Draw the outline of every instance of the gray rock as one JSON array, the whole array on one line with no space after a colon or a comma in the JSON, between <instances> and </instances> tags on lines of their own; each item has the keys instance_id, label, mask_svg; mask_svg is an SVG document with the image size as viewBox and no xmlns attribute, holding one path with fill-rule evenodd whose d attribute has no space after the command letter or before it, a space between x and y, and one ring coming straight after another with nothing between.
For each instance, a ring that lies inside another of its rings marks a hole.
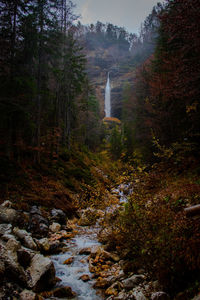
<instances>
[{"instance_id":1,"label":"gray rock","mask_svg":"<svg viewBox=\"0 0 200 300\"><path fill-rule=\"evenodd\" d=\"M13 230L14 234L20 239L18 240L21 240L24 246L33 250L37 250L37 246L30 234L31 233L29 233L25 230L20 229L17 227L16 226Z\"/></svg>"},{"instance_id":2,"label":"gray rock","mask_svg":"<svg viewBox=\"0 0 200 300\"><path fill-rule=\"evenodd\" d=\"M59 223L55 223L55 222L49 226L49 229L54 233L56 233L60 231L61 229L61 225Z\"/></svg>"},{"instance_id":3,"label":"gray rock","mask_svg":"<svg viewBox=\"0 0 200 300\"><path fill-rule=\"evenodd\" d=\"M41 210L36 206L32 206L30 210L30 214L35 215L33 214L42 215L41 212Z\"/></svg>"},{"instance_id":4,"label":"gray rock","mask_svg":"<svg viewBox=\"0 0 200 300\"><path fill-rule=\"evenodd\" d=\"M12 202L8 200L5 200L1 205L1 207L5 207L10 208L12 207Z\"/></svg>"},{"instance_id":5,"label":"gray rock","mask_svg":"<svg viewBox=\"0 0 200 300\"><path fill-rule=\"evenodd\" d=\"M33 209L31 215L30 214L29 225L29 229L32 233L35 236L39 238L42 237L46 236L48 233L49 229L48 225L49 226L48 220L44 218L41 214L34 213L32 213L36 211L36 209Z\"/></svg>"},{"instance_id":6,"label":"gray rock","mask_svg":"<svg viewBox=\"0 0 200 300\"><path fill-rule=\"evenodd\" d=\"M142 291L138 288L136 288L132 290L131 294L133 295L135 300L147 300L147 299L144 295Z\"/></svg>"},{"instance_id":7,"label":"gray rock","mask_svg":"<svg viewBox=\"0 0 200 300\"><path fill-rule=\"evenodd\" d=\"M19 265L17 258L17 253L14 251L12 250L16 250L16 246L18 249L19 243L18 245L13 241L9 242L8 240L7 244L5 244L2 242L0 242L0 254L1 260L2 260L5 267L5 277L20 284L21 286L26 285L26 275L24 270L22 266ZM11 251L10 248L10 247L12 243L15 244L15 248L14 247ZM7 247L8 245L8 249Z\"/></svg>"},{"instance_id":8,"label":"gray rock","mask_svg":"<svg viewBox=\"0 0 200 300\"><path fill-rule=\"evenodd\" d=\"M22 247L17 251L17 257L19 264L25 268L25 269L30 266L31 261L35 254L35 252L29 249Z\"/></svg>"},{"instance_id":9,"label":"gray rock","mask_svg":"<svg viewBox=\"0 0 200 300\"><path fill-rule=\"evenodd\" d=\"M160 292L153 293L151 296L151 300L170 300L170 298L168 294L162 291L158 291Z\"/></svg>"},{"instance_id":10,"label":"gray rock","mask_svg":"<svg viewBox=\"0 0 200 300\"><path fill-rule=\"evenodd\" d=\"M56 222L61 224L62 225L66 225L66 214L60 209L54 209L51 211L52 219L52 220Z\"/></svg>"},{"instance_id":11,"label":"gray rock","mask_svg":"<svg viewBox=\"0 0 200 300\"><path fill-rule=\"evenodd\" d=\"M31 236L26 236L24 239L23 243L25 247L26 247L33 250L37 250L37 244L36 244Z\"/></svg>"},{"instance_id":12,"label":"gray rock","mask_svg":"<svg viewBox=\"0 0 200 300\"><path fill-rule=\"evenodd\" d=\"M142 275L133 275L133 276L122 281L123 285L126 290L130 290L134 288L143 281L144 281L144 276Z\"/></svg>"},{"instance_id":13,"label":"gray rock","mask_svg":"<svg viewBox=\"0 0 200 300\"><path fill-rule=\"evenodd\" d=\"M20 294L20 300L35 300L37 299L37 295L33 292L29 290L23 290Z\"/></svg>"},{"instance_id":14,"label":"gray rock","mask_svg":"<svg viewBox=\"0 0 200 300\"><path fill-rule=\"evenodd\" d=\"M44 252L44 253L49 252L50 248L50 243L48 239L49 238L43 238L38 240L37 241L38 245L41 251Z\"/></svg>"},{"instance_id":15,"label":"gray rock","mask_svg":"<svg viewBox=\"0 0 200 300\"><path fill-rule=\"evenodd\" d=\"M15 238L15 236L11 234L4 234L1 238L2 240L7 242L9 239Z\"/></svg>"},{"instance_id":16,"label":"gray rock","mask_svg":"<svg viewBox=\"0 0 200 300\"><path fill-rule=\"evenodd\" d=\"M13 224L13 223L17 222L18 216L18 214L16 210L14 209L5 207L1 205L0 208L0 223L9 223Z\"/></svg>"},{"instance_id":17,"label":"gray rock","mask_svg":"<svg viewBox=\"0 0 200 300\"><path fill-rule=\"evenodd\" d=\"M12 252L16 252L17 250L21 248L21 243L15 239L14 235L13 237L12 237L7 241L6 245L6 249L12 251Z\"/></svg>"},{"instance_id":18,"label":"gray rock","mask_svg":"<svg viewBox=\"0 0 200 300\"><path fill-rule=\"evenodd\" d=\"M117 295L119 296L115 297L115 300L123 300L127 299L127 295L128 296L125 292L126 291L122 291Z\"/></svg>"},{"instance_id":19,"label":"gray rock","mask_svg":"<svg viewBox=\"0 0 200 300\"><path fill-rule=\"evenodd\" d=\"M27 274L29 278L28 283L29 288L31 288L34 292L38 292L43 291L47 289L54 284L55 280L55 269L53 264L51 260L48 258L40 254L36 254L31 261L31 263L28 269L27 270Z\"/></svg>"},{"instance_id":20,"label":"gray rock","mask_svg":"<svg viewBox=\"0 0 200 300\"><path fill-rule=\"evenodd\" d=\"M0 236L7 234L10 234L12 230L12 225L10 224L0 224Z\"/></svg>"}]
</instances>

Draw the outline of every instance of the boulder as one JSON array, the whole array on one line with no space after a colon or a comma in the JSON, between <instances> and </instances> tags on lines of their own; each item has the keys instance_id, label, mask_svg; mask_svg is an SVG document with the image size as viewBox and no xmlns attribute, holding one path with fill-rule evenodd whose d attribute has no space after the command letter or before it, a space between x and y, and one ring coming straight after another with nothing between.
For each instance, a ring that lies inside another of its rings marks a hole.
<instances>
[{"instance_id":1,"label":"boulder","mask_svg":"<svg viewBox=\"0 0 200 300\"><path fill-rule=\"evenodd\" d=\"M135 300L147 300L147 299L144 295L142 291L138 288L136 288L132 290L131 294L133 295Z\"/></svg>"},{"instance_id":2,"label":"boulder","mask_svg":"<svg viewBox=\"0 0 200 300\"><path fill-rule=\"evenodd\" d=\"M16 210L11 208L10 208L0 205L0 223L10 223L12 224L17 222L18 218L18 214Z\"/></svg>"},{"instance_id":3,"label":"boulder","mask_svg":"<svg viewBox=\"0 0 200 300\"><path fill-rule=\"evenodd\" d=\"M20 300L36 300L38 299L37 295L33 292L29 290L23 290L20 294Z\"/></svg>"},{"instance_id":4,"label":"boulder","mask_svg":"<svg viewBox=\"0 0 200 300\"><path fill-rule=\"evenodd\" d=\"M25 269L30 265L31 261L35 254L35 252L31 251L30 250L23 247L21 247L17 252L17 259L20 265L24 267Z\"/></svg>"},{"instance_id":5,"label":"boulder","mask_svg":"<svg viewBox=\"0 0 200 300\"><path fill-rule=\"evenodd\" d=\"M58 223L52 223L49 227L50 230L54 233L56 233L60 231L61 229L61 225Z\"/></svg>"},{"instance_id":6,"label":"boulder","mask_svg":"<svg viewBox=\"0 0 200 300\"><path fill-rule=\"evenodd\" d=\"M33 235L39 238L42 237L46 236L48 233L48 227L49 225L48 220L43 217L41 213L40 209L35 206L33 206L30 211L30 215L29 226L28 226L30 231L31 231Z\"/></svg>"},{"instance_id":7,"label":"boulder","mask_svg":"<svg viewBox=\"0 0 200 300\"><path fill-rule=\"evenodd\" d=\"M1 208L2 207L12 208L12 202L8 200L6 200L1 204Z\"/></svg>"},{"instance_id":8,"label":"boulder","mask_svg":"<svg viewBox=\"0 0 200 300\"><path fill-rule=\"evenodd\" d=\"M0 236L7 234L10 234L12 230L12 225L10 224L0 224Z\"/></svg>"},{"instance_id":9,"label":"boulder","mask_svg":"<svg viewBox=\"0 0 200 300\"><path fill-rule=\"evenodd\" d=\"M125 293L124 289L123 291L120 292L116 298L115 296L115 300L122 300L129 299L127 297L129 296Z\"/></svg>"},{"instance_id":10,"label":"boulder","mask_svg":"<svg viewBox=\"0 0 200 300\"><path fill-rule=\"evenodd\" d=\"M36 254L32 259L29 267L27 270L27 274L29 278L28 283L28 287L32 289L34 292L38 292L43 291L47 289L55 283L55 269L53 264L51 260L48 258L40 254Z\"/></svg>"},{"instance_id":11,"label":"boulder","mask_svg":"<svg viewBox=\"0 0 200 300\"><path fill-rule=\"evenodd\" d=\"M134 275L122 281L123 285L126 290L130 290L134 288L138 285L143 281L144 281L144 275Z\"/></svg>"},{"instance_id":12,"label":"boulder","mask_svg":"<svg viewBox=\"0 0 200 300\"><path fill-rule=\"evenodd\" d=\"M170 298L168 294L162 291L158 291L160 292L156 292L151 295L151 300L170 300Z\"/></svg>"},{"instance_id":13,"label":"boulder","mask_svg":"<svg viewBox=\"0 0 200 300\"><path fill-rule=\"evenodd\" d=\"M12 251L12 252L16 252L17 250L21 248L21 246L20 242L16 240L14 236L13 236L7 241L6 245L6 249Z\"/></svg>"},{"instance_id":14,"label":"boulder","mask_svg":"<svg viewBox=\"0 0 200 300\"><path fill-rule=\"evenodd\" d=\"M82 255L87 255L91 254L91 248L87 247L89 248L84 248L79 251L79 254Z\"/></svg>"},{"instance_id":15,"label":"boulder","mask_svg":"<svg viewBox=\"0 0 200 300\"><path fill-rule=\"evenodd\" d=\"M66 225L66 214L60 209L53 209L51 212L51 214L52 218L51 218L53 221L58 223L62 225Z\"/></svg>"},{"instance_id":16,"label":"boulder","mask_svg":"<svg viewBox=\"0 0 200 300\"><path fill-rule=\"evenodd\" d=\"M5 271L4 276L5 277L12 281L19 283L22 287L26 285L26 275L24 270L22 266L18 263L16 249L20 247L20 243L15 240L11 240L13 241L8 241L5 245L4 243L0 241L0 251L1 263L2 267ZM13 245L13 248L10 246ZM12 250L9 249L12 248Z\"/></svg>"},{"instance_id":17,"label":"boulder","mask_svg":"<svg viewBox=\"0 0 200 300\"><path fill-rule=\"evenodd\" d=\"M74 298L76 295L76 293L72 291L71 287L65 286L67 287L60 287L56 289L53 291L53 295L54 297L63 298Z\"/></svg>"},{"instance_id":18,"label":"boulder","mask_svg":"<svg viewBox=\"0 0 200 300\"><path fill-rule=\"evenodd\" d=\"M71 257L67 259L63 262L63 264L68 265L72 264L74 260L74 257Z\"/></svg>"},{"instance_id":19,"label":"boulder","mask_svg":"<svg viewBox=\"0 0 200 300\"><path fill-rule=\"evenodd\" d=\"M86 282L90 280L90 276L86 274L85 274L81 276L80 275L80 279L84 282Z\"/></svg>"},{"instance_id":20,"label":"boulder","mask_svg":"<svg viewBox=\"0 0 200 300\"><path fill-rule=\"evenodd\" d=\"M118 291L115 289L111 287L110 286L107 290L106 288L105 294L108 296L112 295L117 296L118 295Z\"/></svg>"},{"instance_id":21,"label":"boulder","mask_svg":"<svg viewBox=\"0 0 200 300\"><path fill-rule=\"evenodd\" d=\"M120 260L119 256L117 254L108 252L104 250L103 252L102 250L101 257L102 257L108 260L113 260L111 261L118 262Z\"/></svg>"},{"instance_id":22,"label":"boulder","mask_svg":"<svg viewBox=\"0 0 200 300\"><path fill-rule=\"evenodd\" d=\"M37 243L39 247L41 252L44 253L49 252L50 248L50 243L48 238L44 238L37 240Z\"/></svg>"},{"instance_id":23,"label":"boulder","mask_svg":"<svg viewBox=\"0 0 200 300\"><path fill-rule=\"evenodd\" d=\"M31 233L29 233L25 230L20 229L17 227L16 226L13 230L14 234L19 238L25 247L29 248L33 250L37 250L37 246L30 234Z\"/></svg>"},{"instance_id":24,"label":"boulder","mask_svg":"<svg viewBox=\"0 0 200 300\"><path fill-rule=\"evenodd\" d=\"M32 206L30 210L30 214L33 215L35 214L43 216L42 215L40 208L39 208L36 206Z\"/></svg>"}]
</instances>

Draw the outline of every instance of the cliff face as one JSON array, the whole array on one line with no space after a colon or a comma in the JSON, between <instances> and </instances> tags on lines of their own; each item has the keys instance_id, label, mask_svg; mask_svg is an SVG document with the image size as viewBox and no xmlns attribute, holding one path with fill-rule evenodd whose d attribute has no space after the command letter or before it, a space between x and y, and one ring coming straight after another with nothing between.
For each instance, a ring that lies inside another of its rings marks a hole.
<instances>
[{"instance_id":1,"label":"cliff face","mask_svg":"<svg viewBox=\"0 0 200 300\"><path fill-rule=\"evenodd\" d=\"M123 95L123 89L126 84L133 81L134 73L128 69L127 63L130 58L130 54L127 47L125 49L121 49L119 45L114 44L106 48L98 45L96 48L95 46L91 49L87 49L86 55L88 63L87 64L87 71L90 79L95 89L95 94L100 104L101 114L102 118L105 116L104 107L105 88L107 79L108 72L110 72L111 96L111 113L112 117L121 118L122 103Z\"/></svg>"}]
</instances>

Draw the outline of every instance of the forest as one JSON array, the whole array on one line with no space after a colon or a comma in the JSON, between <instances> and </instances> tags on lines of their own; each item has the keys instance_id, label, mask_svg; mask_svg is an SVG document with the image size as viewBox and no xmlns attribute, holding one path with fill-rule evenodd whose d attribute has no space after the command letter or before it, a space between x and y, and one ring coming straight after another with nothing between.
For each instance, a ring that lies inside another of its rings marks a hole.
<instances>
[{"instance_id":1,"label":"forest","mask_svg":"<svg viewBox=\"0 0 200 300\"><path fill-rule=\"evenodd\" d=\"M53 299L114 300L120 299L150 300L198 300L200 296L200 106L200 0L167 0L154 6L142 24L139 34L128 32L125 28L110 23L82 24L74 12L75 5L70 0L0 0L0 172L0 300L12 299L31 300ZM111 117L105 118L105 96L106 80L110 76L111 85ZM86 264L87 271L76 275L74 269L77 264Z\"/></svg>"}]
</instances>

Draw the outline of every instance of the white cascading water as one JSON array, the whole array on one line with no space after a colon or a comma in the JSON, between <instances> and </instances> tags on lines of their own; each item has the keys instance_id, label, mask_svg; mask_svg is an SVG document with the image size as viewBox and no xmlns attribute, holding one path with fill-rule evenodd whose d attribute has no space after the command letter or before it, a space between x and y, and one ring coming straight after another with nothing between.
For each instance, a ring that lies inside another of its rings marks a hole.
<instances>
[{"instance_id":1,"label":"white cascading water","mask_svg":"<svg viewBox=\"0 0 200 300\"><path fill-rule=\"evenodd\" d=\"M107 84L106 82L105 97L105 117L111 117L111 93L110 82L109 73L108 71Z\"/></svg>"}]
</instances>

